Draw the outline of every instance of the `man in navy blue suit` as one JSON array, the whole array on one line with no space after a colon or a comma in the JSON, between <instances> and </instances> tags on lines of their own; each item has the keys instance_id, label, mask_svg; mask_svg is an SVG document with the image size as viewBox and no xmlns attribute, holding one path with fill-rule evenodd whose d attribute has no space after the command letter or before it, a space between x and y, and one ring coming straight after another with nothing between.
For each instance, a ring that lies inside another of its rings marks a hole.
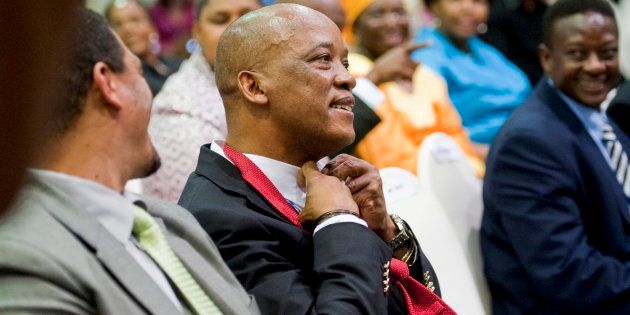
<instances>
[{"instance_id":1,"label":"man in navy blue suit","mask_svg":"<svg viewBox=\"0 0 630 315\"><path fill-rule=\"evenodd\" d=\"M540 47L540 60L546 74L530 97L510 118L495 141L489 157L484 187L484 212L481 235L486 275L492 295L494 314L630 314L630 171L628 167L629 137L599 108L609 91L620 83L618 56L618 30L612 8L605 0L560 0L548 10L543 22L544 42Z\"/></svg>"}]
</instances>

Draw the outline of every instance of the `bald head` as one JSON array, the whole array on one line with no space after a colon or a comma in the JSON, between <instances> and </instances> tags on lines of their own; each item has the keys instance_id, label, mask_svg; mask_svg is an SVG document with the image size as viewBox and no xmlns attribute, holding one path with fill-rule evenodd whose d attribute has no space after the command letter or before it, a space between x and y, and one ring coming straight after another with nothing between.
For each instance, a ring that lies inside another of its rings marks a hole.
<instances>
[{"instance_id":1,"label":"bald head","mask_svg":"<svg viewBox=\"0 0 630 315\"><path fill-rule=\"evenodd\" d=\"M285 44L296 36L301 35L297 32L303 28L314 27L324 19L328 20L323 14L303 6L294 4L277 4L258 9L243 16L230 25L222 35L217 48L217 56L215 68L217 86L224 100L238 91L237 75L240 71L256 71L263 67L282 49L291 49L291 45Z\"/></svg>"},{"instance_id":2,"label":"bald head","mask_svg":"<svg viewBox=\"0 0 630 315\"><path fill-rule=\"evenodd\" d=\"M228 128L227 143L241 151L264 156L298 166L309 160L333 153L351 142L354 136L352 107L354 99L351 90L356 83L347 70L347 49L338 27L322 13L298 4L277 4L248 13L229 26L219 40L215 70L216 82L224 103Z\"/></svg>"},{"instance_id":3,"label":"bald head","mask_svg":"<svg viewBox=\"0 0 630 315\"><path fill-rule=\"evenodd\" d=\"M276 3L292 3L302 5L318 11L322 13L332 20L339 28L341 30L345 27L345 23L346 17L345 13L339 1L340 0L281 0Z\"/></svg>"}]
</instances>

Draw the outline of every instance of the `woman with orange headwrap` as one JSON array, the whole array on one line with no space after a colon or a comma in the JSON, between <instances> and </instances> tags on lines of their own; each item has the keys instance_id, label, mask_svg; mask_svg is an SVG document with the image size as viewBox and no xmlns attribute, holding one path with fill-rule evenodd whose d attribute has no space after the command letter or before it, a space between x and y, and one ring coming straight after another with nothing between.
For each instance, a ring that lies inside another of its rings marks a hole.
<instances>
[{"instance_id":1,"label":"woman with orange headwrap","mask_svg":"<svg viewBox=\"0 0 630 315\"><path fill-rule=\"evenodd\" d=\"M442 132L452 137L469 157L478 174L483 174L483 155L475 151L448 96L446 84L441 77L427 68L419 65L410 59L409 54L420 46L410 44L408 17L401 0L340 0L347 16L344 35L353 52L349 55L350 71L355 77L368 79L379 87L382 100L375 102L362 98L374 110L382 121L357 144L355 154L380 168L391 166L401 167L416 174L418 162L418 150L423 140L429 135L435 132ZM397 71L385 72L372 70L388 60L398 60L402 67Z\"/></svg>"}]
</instances>

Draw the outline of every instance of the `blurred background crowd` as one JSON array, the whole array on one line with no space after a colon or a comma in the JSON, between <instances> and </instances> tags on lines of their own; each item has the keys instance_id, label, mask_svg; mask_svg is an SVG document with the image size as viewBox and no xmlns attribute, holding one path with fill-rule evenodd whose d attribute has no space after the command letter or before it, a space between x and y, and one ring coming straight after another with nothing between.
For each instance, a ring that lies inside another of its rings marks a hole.
<instances>
[{"instance_id":1,"label":"blurred background crowd","mask_svg":"<svg viewBox=\"0 0 630 315\"><path fill-rule=\"evenodd\" d=\"M496 240L503 231L485 230L485 249L479 246L483 209L484 177L488 172L505 173L523 166L503 161L487 168L486 161L501 149L507 135L501 136L500 131L513 113L549 79L541 65L540 46L543 41L543 16L554 0L265 0L88 0L85 5L104 16L122 41L141 61L142 73L154 95L149 132L162 159L162 167L150 177L128 183L129 190L174 202L178 201L190 174L197 164L200 145L227 138L226 112L215 79L216 49L221 35L229 25L244 14L277 2L291 2L307 5L327 15L340 29L349 48L348 69L357 82L353 92L356 99L354 125L356 137L353 143L342 151L368 161L382 171L384 188L388 204L401 208L434 207L443 213L424 211L416 224L416 234L439 274L444 300L463 314L491 313L492 298L504 292L499 279L491 278L489 289L482 268L489 258L510 265L508 259L497 254ZM619 30L619 69L622 77L630 78L630 0L611 0ZM618 282L630 283L630 249L618 250L618 262L610 268L624 269ZM605 109L614 98L628 97L627 86L612 89L600 106ZM485 181L497 192L511 186L492 174ZM625 111L616 122L627 136L630 118ZM437 223L428 228L422 220L443 216L449 223L443 226ZM508 201L486 196L486 210ZM531 254L519 256L521 263L541 263ZM489 230L494 221L508 220L487 215L483 222ZM627 307L630 295L625 292L620 303ZM612 280L605 270L595 269L607 280ZM431 233L450 234L454 237L432 237ZM627 224L624 231L609 232L629 236ZM533 155L541 151L532 143ZM571 196L581 201L580 191ZM3 164L19 165L9 160ZM418 190L404 188L418 185ZM584 181L595 181L591 178L580 178ZM564 180L550 177L543 180Z\"/></svg>"}]
</instances>

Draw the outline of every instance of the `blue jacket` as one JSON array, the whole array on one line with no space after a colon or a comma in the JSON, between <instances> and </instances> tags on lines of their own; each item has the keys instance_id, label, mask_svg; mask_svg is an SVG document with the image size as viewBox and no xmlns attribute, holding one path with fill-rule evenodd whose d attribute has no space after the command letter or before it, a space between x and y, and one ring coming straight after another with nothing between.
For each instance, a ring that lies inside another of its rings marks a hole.
<instances>
[{"instance_id":1,"label":"blue jacket","mask_svg":"<svg viewBox=\"0 0 630 315\"><path fill-rule=\"evenodd\" d=\"M488 159L484 188L484 212L481 233L481 240L486 275L493 300L494 314L630 314L630 222L629 203L606 160L583 125L543 77L533 95L515 111L497 137ZM615 124L615 130L626 151L630 152L630 140Z\"/></svg>"}]
</instances>

